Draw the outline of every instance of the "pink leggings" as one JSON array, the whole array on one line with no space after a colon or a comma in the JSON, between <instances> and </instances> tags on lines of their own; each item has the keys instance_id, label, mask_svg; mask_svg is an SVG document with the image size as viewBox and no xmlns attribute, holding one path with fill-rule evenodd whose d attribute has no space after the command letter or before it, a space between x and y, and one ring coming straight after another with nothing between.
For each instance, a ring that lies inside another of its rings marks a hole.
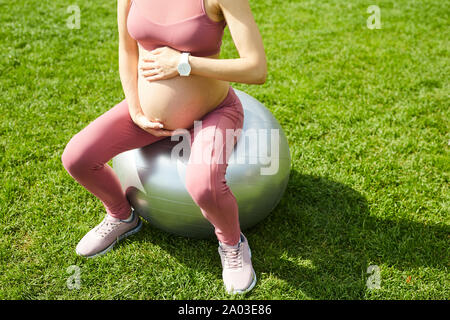
<instances>
[{"instance_id":1,"label":"pink leggings","mask_svg":"<svg viewBox=\"0 0 450 320\"><path fill-rule=\"evenodd\" d=\"M234 245L239 241L240 233L237 202L225 179L228 157L230 153L228 148L232 148L237 140L237 136L229 143L230 134L226 134L227 129L237 130L242 128L244 115L241 103L230 85L228 94L224 100L213 110L205 115L201 120L201 130L196 129L195 136L193 126L189 131L191 135L191 145L190 156L186 171L186 187L193 200L200 208L203 215L215 228L215 232L218 240L225 244ZM116 155L125 151L145 146L167 137L157 137L143 130L134 123L129 114L127 102L124 100L93 121L70 140L62 155L62 162L64 167L73 178L95 196L101 200L108 214L117 218L124 219L128 217L131 207L122 189L117 176L107 162ZM192 162L194 156L197 160Z\"/></svg>"}]
</instances>

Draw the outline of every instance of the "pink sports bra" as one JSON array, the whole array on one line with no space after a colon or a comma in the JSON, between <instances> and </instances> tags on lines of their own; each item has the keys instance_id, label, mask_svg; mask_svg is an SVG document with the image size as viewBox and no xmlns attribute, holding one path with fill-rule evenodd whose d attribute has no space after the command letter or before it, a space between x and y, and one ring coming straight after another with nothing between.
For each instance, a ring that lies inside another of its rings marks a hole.
<instances>
[{"instance_id":1,"label":"pink sports bra","mask_svg":"<svg viewBox=\"0 0 450 320\"><path fill-rule=\"evenodd\" d=\"M183 52L189 52L195 56L209 56L220 52L223 34L226 23L225 21L215 22L208 17L205 10L203 0L132 0L131 6L128 14L127 25L128 31L131 37L135 39L144 49L149 50L164 46L168 46Z\"/></svg>"}]
</instances>

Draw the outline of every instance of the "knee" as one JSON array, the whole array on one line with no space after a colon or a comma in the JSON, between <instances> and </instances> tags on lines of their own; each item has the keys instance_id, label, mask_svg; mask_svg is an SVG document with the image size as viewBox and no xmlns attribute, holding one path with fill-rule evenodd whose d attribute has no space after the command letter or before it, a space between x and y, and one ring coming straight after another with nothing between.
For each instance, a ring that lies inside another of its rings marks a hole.
<instances>
[{"instance_id":1,"label":"knee","mask_svg":"<svg viewBox=\"0 0 450 320\"><path fill-rule=\"evenodd\" d=\"M77 167L81 166L79 165L80 161L76 157L70 142L66 145L66 146L61 156L61 160L64 168L70 173L77 171Z\"/></svg>"},{"instance_id":2,"label":"knee","mask_svg":"<svg viewBox=\"0 0 450 320\"><path fill-rule=\"evenodd\" d=\"M61 156L61 160L64 168L73 176L76 176L80 174L89 167L89 160L86 153L84 153L80 147L76 145L72 138L66 146Z\"/></svg>"}]
</instances>

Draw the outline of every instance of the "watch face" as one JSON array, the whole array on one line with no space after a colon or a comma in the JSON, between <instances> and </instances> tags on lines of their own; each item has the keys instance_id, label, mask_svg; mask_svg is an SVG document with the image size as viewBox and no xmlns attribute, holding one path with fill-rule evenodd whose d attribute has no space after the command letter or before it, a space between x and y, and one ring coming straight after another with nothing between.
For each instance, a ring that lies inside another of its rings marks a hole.
<instances>
[{"instance_id":1,"label":"watch face","mask_svg":"<svg viewBox=\"0 0 450 320\"><path fill-rule=\"evenodd\" d=\"M180 75L189 75L189 74L191 70L191 68L189 64L187 63L182 63L178 65L178 71Z\"/></svg>"}]
</instances>

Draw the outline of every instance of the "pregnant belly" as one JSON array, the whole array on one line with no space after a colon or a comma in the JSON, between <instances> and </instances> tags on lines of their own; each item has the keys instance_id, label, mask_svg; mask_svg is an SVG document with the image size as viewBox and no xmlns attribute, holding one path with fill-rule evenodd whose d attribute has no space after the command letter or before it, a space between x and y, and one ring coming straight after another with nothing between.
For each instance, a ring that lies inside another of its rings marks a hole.
<instances>
[{"instance_id":1,"label":"pregnant belly","mask_svg":"<svg viewBox=\"0 0 450 320\"><path fill-rule=\"evenodd\" d=\"M162 122L165 128L172 130L192 127L195 120L200 120L207 113L212 110L226 97L229 85L228 82L216 80L198 76L191 75L188 77L182 77L178 76L170 79L154 81L149 82L139 74L138 83L138 91L141 107L145 116L151 120L156 120Z\"/></svg>"}]
</instances>

